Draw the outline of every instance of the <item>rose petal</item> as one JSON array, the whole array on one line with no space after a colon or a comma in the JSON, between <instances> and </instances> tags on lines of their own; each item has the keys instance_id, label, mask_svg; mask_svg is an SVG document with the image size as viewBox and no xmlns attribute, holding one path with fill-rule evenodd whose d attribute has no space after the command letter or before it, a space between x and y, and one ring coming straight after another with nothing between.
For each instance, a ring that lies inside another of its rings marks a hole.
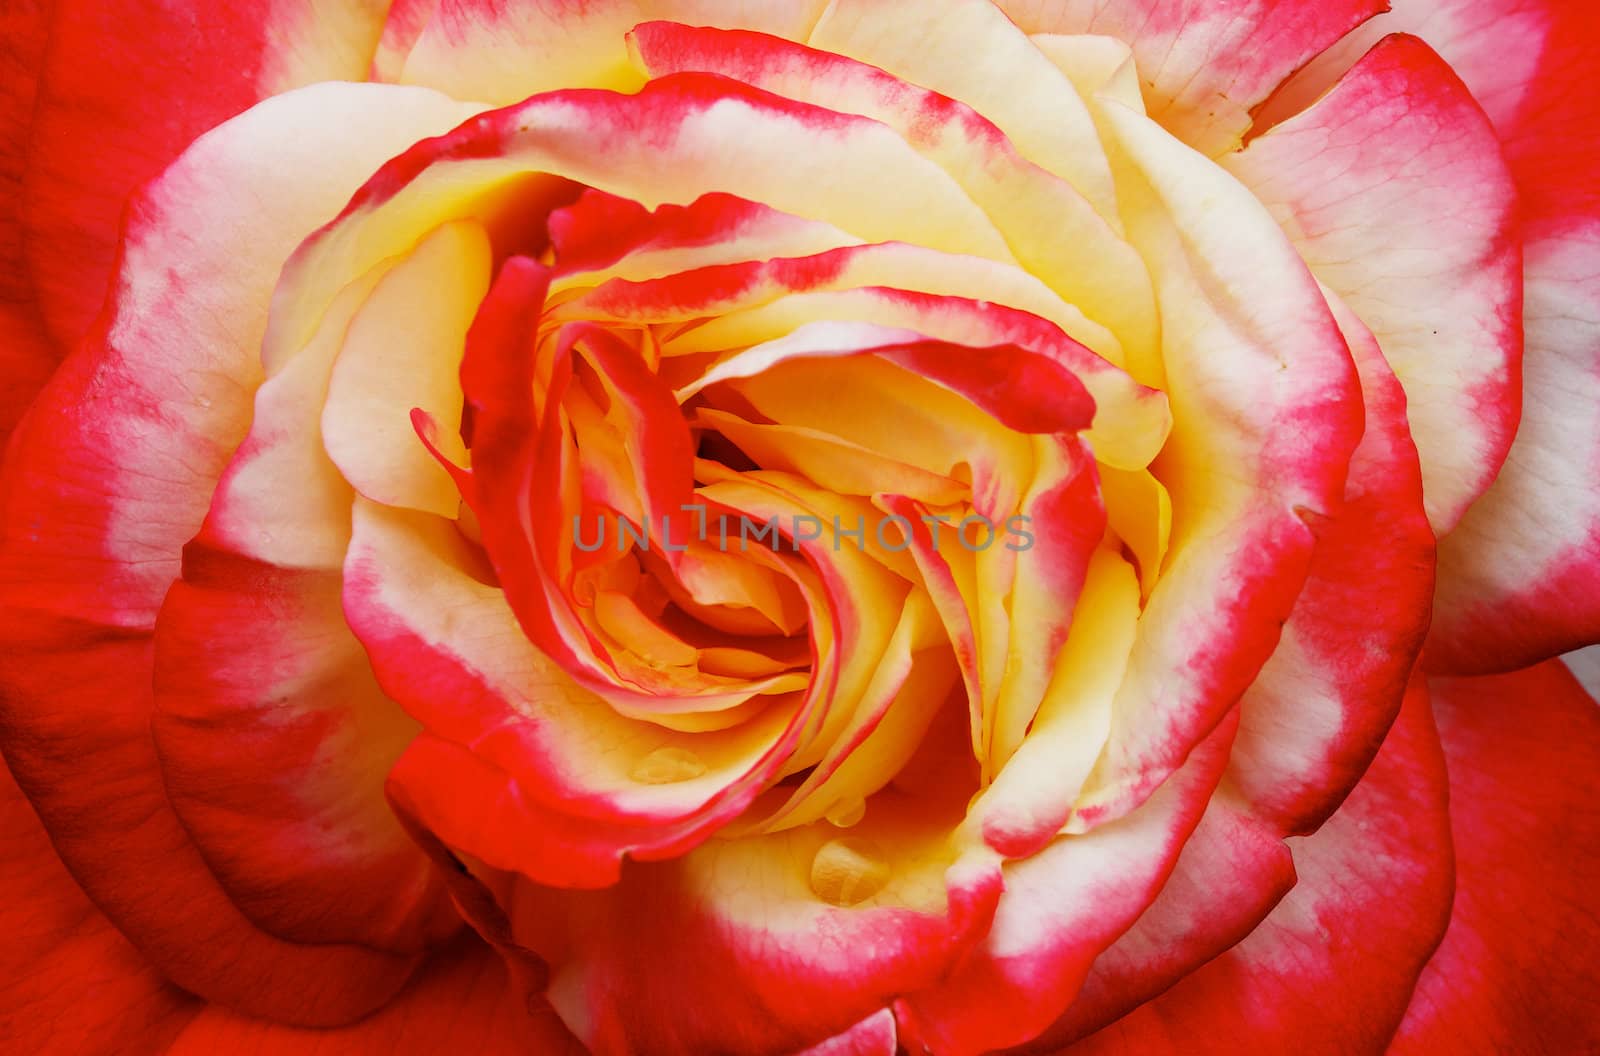
<instances>
[{"instance_id":1,"label":"rose petal","mask_svg":"<svg viewBox=\"0 0 1600 1056\"><path fill-rule=\"evenodd\" d=\"M413 952L449 935L459 924L431 866L397 825L383 797L381 777L417 732L417 725L379 691L364 653L345 625L338 571L284 569L191 544L183 579L170 590L157 622L154 732L170 803L231 900L263 929L301 942L357 942L388 951Z\"/></svg>"},{"instance_id":2,"label":"rose petal","mask_svg":"<svg viewBox=\"0 0 1600 1056\"><path fill-rule=\"evenodd\" d=\"M462 497L438 459L465 462L465 447L456 428L439 432L436 452L429 452L418 439L410 415L417 407L439 422L460 422L463 404L459 376L467 330L488 287L491 263L489 239L477 223L459 222L445 225L418 243L415 251L380 280L350 322L329 379L320 430L329 456L356 490L372 501L455 517Z\"/></svg>"},{"instance_id":3,"label":"rose petal","mask_svg":"<svg viewBox=\"0 0 1600 1056\"><path fill-rule=\"evenodd\" d=\"M91 903L62 864L26 797L0 764L0 839L7 851L0 869L0 891L4 891L0 921L8 940L0 957L0 1038L14 1051L47 1054L120 1051L136 1056L165 1052L166 1044L198 1010L200 1004L170 984Z\"/></svg>"},{"instance_id":4,"label":"rose petal","mask_svg":"<svg viewBox=\"0 0 1600 1056\"><path fill-rule=\"evenodd\" d=\"M41 2L10 5L0 16L0 204L0 278L0 374L7 382L0 394L0 452L14 427L62 355L49 338L23 251L22 183L26 166L26 147L48 31L47 9Z\"/></svg>"},{"instance_id":5,"label":"rose petal","mask_svg":"<svg viewBox=\"0 0 1600 1056\"><path fill-rule=\"evenodd\" d=\"M1025 35L990 0L951 0L942 6L938 18L906 19L903 9L864 0L843 0L829 5L806 42L818 51L852 58L876 67L902 82L902 97L912 103L926 97L913 86L921 86L960 102L955 109L969 107L996 125L1026 158L1068 181L1115 228L1121 227L1111 175L1092 117L1068 79L1029 43ZM818 80L823 91L836 90L840 63L833 62L818 70Z\"/></svg>"},{"instance_id":6,"label":"rose petal","mask_svg":"<svg viewBox=\"0 0 1600 1056\"><path fill-rule=\"evenodd\" d=\"M1167 438L1171 423L1167 395L1139 384L1126 373L1092 355L1048 321L1028 313L962 297L925 294L878 286L859 289L790 294L762 306L720 315L665 342L663 354L682 355L746 348L772 341L774 347L802 327L820 323L859 324L913 332L928 339L957 346L980 347L1015 345L1055 360L1079 378L1096 402L1096 417L1086 436L1099 459L1120 468L1141 469L1150 463Z\"/></svg>"},{"instance_id":7,"label":"rose petal","mask_svg":"<svg viewBox=\"0 0 1600 1056\"><path fill-rule=\"evenodd\" d=\"M582 1056L583 1050L558 1021L544 1001L526 996L495 952L475 939L466 939L438 952L391 1004L358 1023L331 1030L312 1031L245 1018L213 1006L201 1011L164 1052L164 1056L206 1056L219 1052L249 1053L255 1056L425 1056L456 1049L486 1056Z\"/></svg>"},{"instance_id":8,"label":"rose petal","mask_svg":"<svg viewBox=\"0 0 1600 1056\"><path fill-rule=\"evenodd\" d=\"M1153 470L1171 492L1174 522L1166 570L1150 598L1113 712L1112 733L1073 823L1080 828L1122 812L1148 794L1248 687L1272 651L1308 570L1314 539L1309 520L1335 512L1342 502L1349 460L1361 432L1361 398L1352 359L1318 286L1264 208L1236 181L1145 118L1113 101L1096 102L1117 141L1114 163L1124 170L1124 194L1131 195L1130 232L1156 276L1174 421L1173 436Z\"/></svg>"},{"instance_id":9,"label":"rose petal","mask_svg":"<svg viewBox=\"0 0 1600 1056\"><path fill-rule=\"evenodd\" d=\"M1430 521L1440 536L1449 531L1498 473L1520 417L1518 374L1521 357L1521 260L1513 218L1515 193L1494 132L1459 78L1419 39L1396 35L1381 42L1311 108L1277 126L1222 162L1275 213L1318 278L1336 291L1375 334L1385 357L1406 390L1408 415L1421 459Z\"/></svg>"},{"instance_id":10,"label":"rose petal","mask_svg":"<svg viewBox=\"0 0 1600 1056\"><path fill-rule=\"evenodd\" d=\"M161 171L199 136L262 99L317 81L364 79L383 24L383 8L373 3L329 4L308 0L255 0L223 6L183 0L135 0L110 6L91 0L56 0L25 180L29 205L25 219L28 255L52 338L69 349L86 332L111 288L122 214L130 193Z\"/></svg>"},{"instance_id":11,"label":"rose petal","mask_svg":"<svg viewBox=\"0 0 1600 1056\"><path fill-rule=\"evenodd\" d=\"M245 434L272 282L293 245L347 196L359 177L409 141L459 120L459 106L427 91L340 84L308 89L272 100L203 139L135 202L124 249L115 311L57 375L15 440L6 471L0 578L5 752L74 875L107 914L168 976L194 992L250 1012L300 1022L334 1023L365 1013L388 998L410 973L411 961L348 945L296 946L257 931L218 887L169 806L150 734L151 633L160 601L179 574L180 549L199 526L225 460ZM277 164L258 164L270 146Z\"/></svg>"},{"instance_id":12,"label":"rose petal","mask_svg":"<svg viewBox=\"0 0 1600 1056\"><path fill-rule=\"evenodd\" d=\"M1590 77L1589 57L1600 36L1600 11L1586 6L1534 0L1478 0L1421 7L1400 5L1406 19L1428 19L1419 27L1483 101L1497 126L1520 193L1525 247L1525 345L1522 425L1498 480L1440 548L1440 584L1426 662L1435 671L1469 673L1509 670L1600 640L1600 362L1600 194L1596 193L1596 163L1584 130L1600 127L1600 101L1582 87Z\"/></svg>"},{"instance_id":13,"label":"rose petal","mask_svg":"<svg viewBox=\"0 0 1600 1056\"><path fill-rule=\"evenodd\" d=\"M894 1056L899 1051L895 1020L891 1010L884 1009L866 1018L844 1033L810 1047L795 1056Z\"/></svg>"},{"instance_id":14,"label":"rose petal","mask_svg":"<svg viewBox=\"0 0 1600 1056\"><path fill-rule=\"evenodd\" d=\"M362 499L356 506L355 534L346 568L345 607L350 624L368 651L382 687L429 730L410 745L390 776L391 794L421 823L451 844L488 862L557 885L601 886L615 882L625 850L641 857L680 854L749 803L758 781L769 780L800 734L797 710L773 705L753 720L728 730L693 735L624 716L583 688L531 645L499 588L483 585L482 555L471 553L450 521L375 506ZM680 772L661 774L649 764L667 751L687 760Z\"/></svg>"},{"instance_id":15,"label":"rose petal","mask_svg":"<svg viewBox=\"0 0 1600 1056\"><path fill-rule=\"evenodd\" d=\"M965 103L916 87L926 76L901 80L875 67L888 61L880 52L899 36L873 40L874 29L862 21L862 12L844 13L851 5L833 4L818 32L831 37L834 15L865 36L838 42L857 45L874 65L757 34L711 31L664 23L640 25L630 36L646 68L656 76L691 70L721 74L795 100L844 113L859 114L892 128L919 154L944 170L988 216L1018 261L1064 299L1118 335L1126 347L1127 367L1144 382L1154 384L1160 369L1153 359L1156 334L1149 278L1139 260L1114 226L1068 183L1025 158L995 126ZM927 27L948 27L942 47L961 39L962 27L947 24L960 13L989 24L988 34L1011 33L1022 55L1035 55L1038 65L1061 82L1056 92L1081 112L1083 105L1071 88L988 3L961 3L944 18L925 22ZM1056 106L1048 122L1030 119L1034 128L1057 128L1070 119L1071 108ZM892 52L902 63L920 43L904 39ZM1016 90L1014 68L999 99ZM1054 218L1048 229L1037 223L1040 214Z\"/></svg>"},{"instance_id":16,"label":"rose petal","mask_svg":"<svg viewBox=\"0 0 1600 1056\"><path fill-rule=\"evenodd\" d=\"M1453 878L1444 763L1420 678L1367 776L1324 827L1292 846L1298 883L1256 929L1231 949L1186 975L1168 991L1067 1051L1071 1053L1138 1053L1179 1049L1196 1053L1282 1052L1321 1047L1334 1052L1382 1052L1402 1016L1419 974L1438 943L1449 917ZM1159 943L1146 946L1144 971L1170 980L1168 953ZM1165 922L1181 930L1195 910L1168 915ZM1226 886L1209 891L1211 898L1228 898Z\"/></svg>"},{"instance_id":17,"label":"rose petal","mask_svg":"<svg viewBox=\"0 0 1600 1056\"><path fill-rule=\"evenodd\" d=\"M685 205L665 204L652 211L638 203L590 188L583 191L575 202L553 212L547 222L556 272L552 285L559 290L574 286L594 286L617 276L634 282L697 268L778 257L804 257L858 242L832 226L784 213L762 204L719 193L707 194Z\"/></svg>"},{"instance_id":18,"label":"rose petal","mask_svg":"<svg viewBox=\"0 0 1600 1056\"><path fill-rule=\"evenodd\" d=\"M1600 768L1600 709L1557 661L1515 674L1477 679L1436 679L1431 685L1450 777L1450 808L1456 852L1456 892L1453 916L1440 948L1424 971L1392 1051L1400 1056L1475 1048L1580 1053L1600 1046L1600 1025L1595 996L1600 987L1593 951L1600 938L1600 903L1593 880L1600 866L1600 814L1580 777Z\"/></svg>"},{"instance_id":19,"label":"rose petal","mask_svg":"<svg viewBox=\"0 0 1600 1056\"><path fill-rule=\"evenodd\" d=\"M1030 1040L1057 1017L1071 1001L1094 959L1137 919L1161 888L1219 781L1236 725L1230 717L1221 722L1160 789L1136 809L1088 834L1060 836L1037 854L1005 865L1005 891L988 934L955 969L935 985L902 998L894 1008L907 1049L970 1056Z\"/></svg>"},{"instance_id":20,"label":"rose petal","mask_svg":"<svg viewBox=\"0 0 1600 1056\"><path fill-rule=\"evenodd\" d=\"M1315 525L1317 540L1305 589L1296 602L1276 651L1243 698L1241 727L1230 764L1230 779L1251 804L1252 813L1287 834L1312 833L1362 777L1398 711L1428 623L1433 581L1434 537L1424 514L1418 456L1407 428L1407 401L1375 341L1345 305L1330 294L1330 302L1361 373L1367 428L1352 460L1344 506L1330 519Z\"/></svg>"},{"instance_id":21,"label":"rose petal","mask_svg":"<svg viewBox=\"0 0 1600 1056\"><path fill-rule=\"evenodd\" d=\"M690 24L750 29L801 40L820 15L825 0L775 4L762 0L597 0L580 4L549 0L509 5L473 0L439 0L437 10L404 65L403 81L438 88L454 96L506 105L540 92L583 86L635 91L644 80L630 64L625 34L638 23L660 18L673 18Z\"/></svg>"},{"instance_id":22,"label":"rose petal","mask_svg":"<svg viewBox=\"0 0 1600 1056\"><path fill-rule=\"evenodd\" d=\"M634 95L594 90L553 91L467 122L449 134L421 143L377 172L340 217L301 247L285 269L277 301L286 311L275 318L266 358L304 344L336 290L376 264L412 245L422 233L447 220L477 217L489 225L510 192L552 209L570 199L570 180L646 205L686 204L714 192L762 202L780 211L826 223L866 241L911 241L954 253L968 253L1007 263L1014 260L1001 235L948 174L916 153L893 131L874 121L788 100L708 74L681 74L654 80ZM880 173L866 192L843 196L831 193L836 173L846 169Z\"/></svg>"},{"instance_id":23,"label":"rose petal","mask_svg":"<svg viewBox=\"0 0 1600 1056\"><path fill-rule=\"evenodd\" d=\"M598 1056L619 1056L644 1049L670 1056L716 1051L739 1055L796 1051L849 1028L899 994L931 984L987 930L1001 888L999 868L980 854L953 859L942 837L949 822L903 794L880 793L864 818L842 840L831 826L817 825L769 836L712 842L680 861L635 868L613 889L600 892L560 892L520 887L512 917L552 963L550 998L565 1020ZM637 970L642 957L654 967L648 973ZM693 1001L694 1015L683 1015L684 1002Z\"/></svg>"}]
</instances>

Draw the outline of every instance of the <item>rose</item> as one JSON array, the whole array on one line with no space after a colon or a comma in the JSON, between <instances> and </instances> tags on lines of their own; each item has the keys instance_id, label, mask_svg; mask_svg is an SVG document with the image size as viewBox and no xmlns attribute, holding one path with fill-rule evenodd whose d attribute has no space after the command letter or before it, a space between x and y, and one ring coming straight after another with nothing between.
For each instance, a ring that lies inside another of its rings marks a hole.
<instances>
[{"instance_id":1,"label":"rose","mask_svg":"<svg viewBox=\"0 0 1600 1056\"><path fill-rule=\"evenodd\" d=\"M892 5L532 5L219 13L59 5L43 76L15 78L21 247L8 255L8 379L31 392L57 348L82 336L12 440L4 493L4 752L20 783L12 902L35 954L5 1018L20 1047L303 1045L322 1027L355 1044L613 1051L978 1051L1023 1043L1188 1051L1204 1046L1521 1050L1582 1047L1594 816L1571 782L1596 760L1593 707L1558 666L1480 680L1411 675L1431 617L1426 667L1438 675L1507 670L1594 639L1592 293L1587 99L1573 86L1593 16L1480 1L1362 21L1371 5L941 3L936 19ZM608 513L690 549L585 554L574 529ZM731 549L693 522L695 512L790 525L776 549ZM972 545L937 517L1032 525L1028 550ZM869 516L910 526L910 539L840 530ZM1508 960L1535 982L1495 985ZM8 40L43 32L29 8ZM298 84L366 75L392 85ZM114 981L82 1004L85 977Z\"/></svg>"}]
</instances>

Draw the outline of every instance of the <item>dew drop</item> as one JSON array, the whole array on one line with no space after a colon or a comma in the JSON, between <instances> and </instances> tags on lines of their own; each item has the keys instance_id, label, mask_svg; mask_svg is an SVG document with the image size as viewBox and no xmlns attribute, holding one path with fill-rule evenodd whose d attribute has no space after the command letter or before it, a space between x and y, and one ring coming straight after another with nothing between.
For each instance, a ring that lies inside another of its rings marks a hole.
<instances>
[{"instance_id":1,"label":"dew drop","mask_svg":"<svg viewBox=\"0 0 1600 1056\"><path fill-rule=\"evenodd\" d=\"M817 851L811 867L810 886L819 899L834 906L845 907L857 905L878 893L886 884L890 876L890 869L880 850L868 840L852 839L829 840Z\"/></svg>"},{"instance_id":2,"label":"dew drop","mask_svg":"<svg viewBox=\"0 0 1600 1056\"><path fill-rule=\"evenodd\" d=\"M632 768L629 776L636 782L648 785L659 785L676 783L700 777L707 772L707 767L703 760L692 752L676 746L666 746L657 749L640 759Z\"/></svg>"},{"instance_id":3,"label":"dew drop","mask_svg":"<svg viewBox=\"0 0 1600 1056\"><path fill-rule=\"evenodd\" d=\"M865 815L866 805L864 800L857 798L837 803L825 813L826 820L833 825L840 828L849 828L859 823Z\"/></svg>"}]
</instances>

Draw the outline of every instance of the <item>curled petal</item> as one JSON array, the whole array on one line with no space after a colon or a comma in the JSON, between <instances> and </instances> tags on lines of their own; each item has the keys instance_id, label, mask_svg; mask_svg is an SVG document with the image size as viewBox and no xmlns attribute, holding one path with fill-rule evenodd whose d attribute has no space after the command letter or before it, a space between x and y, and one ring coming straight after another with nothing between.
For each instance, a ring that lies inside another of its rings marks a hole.
<instances>
[{"instance_id":1,"label":"curled petal","mask_svg":"<svg viewBox=\"0 0 1600 1056\"><path fill-rule=\"evenodd\" d=\"M1313 5L1291 0L1000 0L1000 8L1027 33L1097 34L1130 43L1153 118L1197 150L1214 157L1236 148L1251 124L1251 110L1268 98L1287 78L1352 29L1386 9L1385 0L1331 0Z\"/></svg>"}]
</instances>

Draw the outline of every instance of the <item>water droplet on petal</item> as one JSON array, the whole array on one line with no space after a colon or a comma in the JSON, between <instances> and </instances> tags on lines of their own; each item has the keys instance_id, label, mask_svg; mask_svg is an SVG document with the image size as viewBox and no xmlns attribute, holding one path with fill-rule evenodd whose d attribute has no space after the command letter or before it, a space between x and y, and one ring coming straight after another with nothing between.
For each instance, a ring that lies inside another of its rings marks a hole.
<instances>
[{"instance_id":1,"label":"water droplet on petal","mask_svg":"<svg viewBox=\"0 0 1600 1056\"><path fill-rule=\"evenodd\" d=\"M878 893L888 882L891 871L880 850L868 840L852 839L830 840L817 851L811 867L810 886L819 899L834 906L847 907L857 905Z\"/></svg>"},{"instance_id":2,"label":"water droplet on petal","mask_svg":"<svg viewBox=\"0 0 1600 1056\"><path fill-rule=\"evenodd\" d=\"M657 749L640 759L631 770L630 777L636 782L649 785L671 784L694 779L707 773L707 764L692 752L676 746L666 746Z\"/></svg>"},{"instance_id":3,"label":"water droplet on petal","mask_svg":"<svg viewBox=\"0 0 1600 1056\"><path fill-rule=\"evenodd\" d=\"M866 805L863 799L855 798L837 803L825 813L826 820L836 827L843 828L849 828L859 823L863 819L866 809Z\"/></svg>"}]
</instances>

